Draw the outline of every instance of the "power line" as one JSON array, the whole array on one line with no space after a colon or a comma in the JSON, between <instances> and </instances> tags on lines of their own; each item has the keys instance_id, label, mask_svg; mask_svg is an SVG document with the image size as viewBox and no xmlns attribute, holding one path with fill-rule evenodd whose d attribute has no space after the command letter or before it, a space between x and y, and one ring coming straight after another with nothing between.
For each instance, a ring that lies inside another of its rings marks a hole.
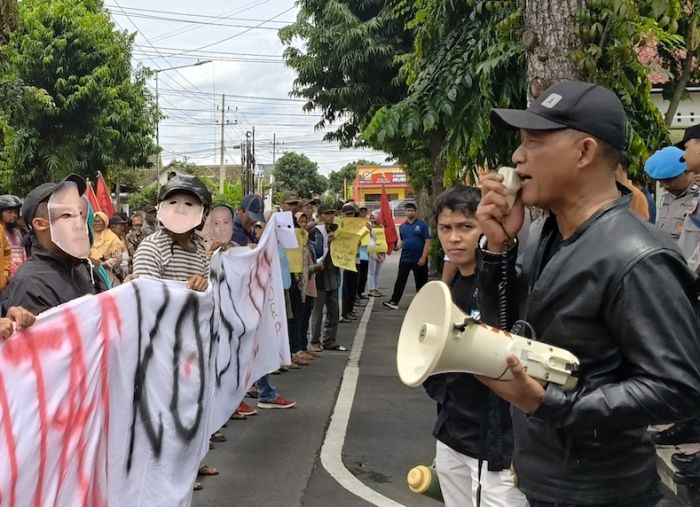
<instances>
[{"instance_id":1,"label":"power line","mask_svg":"<svg viewBox=\"0 0 700 507\"><path fill-rule=\"evenodd\" d=\"M282 15L296 8L297 7L293 6L266 20L255 26L234 34L221 40L210 43L187 51L186 53L192 52L196 52L228 41L245 34L258 27L273 20Z\"/></svg>"},{"instance_id":2,"label":"power line","mask_svg":"<svg viewBox=\"0 0 700 507\"><path fill-rule=\"evenodd\" d=\"M202 26L202 25L209 26L216 26L240 28L248 28L252 30L256 29L259 30L269 30L278 31L279 27L270 27L255 25L245 25L230 23L222 23L182 19L138 13L129 11L129 15L133 18L151 20L191 24ZM113 11L109 11L118 15L120 14Z\"/></svg>"},{"instance_id":3,"label":"power line","mask_svg":"<svg viewBox=\"0 0 700 507\"><path fill-rule=\"evenodd\" d=\"M207 19L227 19L240 21L259 22L270 22L265 20L246 18L240 18L232 16L223 15L207 15L183 12L147 9L129 6L119 7L130 11L159 14L164 14L189 17ZM231 12L242 12L269 2L259 2L261 3L256 3L250 7L237 11L235 10ZM294 21L270 21L274 23L287 24L295 23ZM106 4L105 7L109 8L114 6Z\"/></svg>"},{"instance_id":4,"label":"power line","mask_svg":"<svg viewBox=\"0 0 700 507\"><path fill-rule=\"evenodd\" d=\"M254 2L242 7L217 16L210 17L209 19L218 19L227 16L231 16L245 12L254 8L259 7L269 2L271 0L264 0L262 1ZM154 39L155 42L178 36L197 29L197 26L188 26L173 31L162 34Z\"/></svg>"},{"instance_id":5,"label":"power line","mask_svg":"<svg viewBox=\"0 0 700 507\"><path fill-rule=\"evenodd\" d=\"M267 101L274 102L306 103L306 101L298 99L285 98L260 96L240 95L232 94L224 92L227 97L235 98L238 100L249 100L261 102ZM199 91L184 90L166 89L161 90L160 94L165 93L188 95L205 95L209 97L214 96L220 96L221 93L214 94L214 93Z\"/></svg>"}]
</instances>

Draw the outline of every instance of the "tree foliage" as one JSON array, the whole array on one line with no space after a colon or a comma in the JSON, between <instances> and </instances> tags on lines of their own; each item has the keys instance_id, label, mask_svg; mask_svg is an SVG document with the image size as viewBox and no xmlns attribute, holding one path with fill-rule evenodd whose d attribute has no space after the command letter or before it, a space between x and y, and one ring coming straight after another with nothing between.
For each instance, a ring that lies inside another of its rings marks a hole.
<instances>
[{"instance_id":1,"label":"tree foliage","mask_svg":"<svg viewBox=\"0 0 700 507\"><path fill-rule=\"evenodd\" d=\"M345 165L337 171L331 171L328 176L329 190L333 193L342 195L344 190L345 186L351 184L355 179L357 175L357 165L369 165L373 163L366 160L357 160L359 161L352 162Z\"/></svg>"},{"instance_id":2,"label":"tree foliage","mask_svg":"<svg viewBox=\"0 0 700 507\"><path fill-rule=\"evenodd\" d=\"M302 14L283 39L289 43L294 35L309 45L306 51L287 49L287 60L299 75L294 93L311 99L306 107L352 114L363 142L388 153L407 167L408 178L416 189L427 188L432 194L482 168L494 169L503 164L511 165L511 154L517 142L515 134L493 129L489 113L493 107L522 107L526 106L528 85L522 2L518 0L387 0L383 2L336 2L302 1ZM656 149L669 142L662 116L650 99L649 68L638 61L638 49L649 44L676 50L683 41L674 31L684 29L683 11L690 3L683 0L590 0L579 3L581 9L571 25L582 45L570 48L570 58L575 64L574 77L597 82L613 89L620 97L629 116L629 148L638 164ZM351 70L333 74L334 65L345 53L366 55L376 34L369 30L365 42L354 49L346 44L352 39L341 36L355 26L372 27L383 25L394 27L393 64L392 93L368 80L361 79ZM363 90L366 99L360 104L346 100L357 86ZM352 16L357 6L374 6L362 17ZM343 115L327 115L324 122L343 121Z\"/></svg>"},{"instance_id":3,"label":"tree foliage","mask_svg":"<svg viewBox=\"0 0 700 507\"><path fill-rule=\"evenodd\" d=\"M277 161L274 169L275 181L277 188L283 191L288 190L297 192L301 197L308 198L322 194L328 188L328 183L327 179L318 173L318 164L312 161L305 155L292 152L285 152Z\"/></svg>"},{"instance_id":4,"label":"tree foliage","mask_svg":"<svg viewBox=\"0 0 700 507\"><path fill-rule=\"evenodd\" d=\"M410 49L410 37L402 22L384 8L385 0L299 0L300 9L296 22L280 31L280 38L287 47L284 53L285 62L298 73L291 95L309 100L304 107L305 111L318 111L321 115L316 128L324 128L328 125L336 125L336 129L326 134L325 139L349 147L357 142L361 130L374 112L383 105L393 103L404 96L406 86L401 80L396 79L400 65L393 57ZM298 47L301 40L303 48Z\"/></svg>"},{"instance_id":5,"label":"tree foliage","mask_svg":"<svg viewBox=\"0 0 700 507\"><path fill-rule=\"evenodd\" d=\"M38 183L74 172L93 177L98 170L108 175L111 168L128 168L146 165L156 150L153 140L157 116L155 103L145 84L146 73L142 70L131 75L131 53L134 37L116 30L100 0L24 0L20 5L20 24L6 49L9 70L2 81L12 90L13 98L0 102L0 126L4 135L4 145L0 154L0 181L16 191L25 191Z\"/></svg>"}]
</instances>

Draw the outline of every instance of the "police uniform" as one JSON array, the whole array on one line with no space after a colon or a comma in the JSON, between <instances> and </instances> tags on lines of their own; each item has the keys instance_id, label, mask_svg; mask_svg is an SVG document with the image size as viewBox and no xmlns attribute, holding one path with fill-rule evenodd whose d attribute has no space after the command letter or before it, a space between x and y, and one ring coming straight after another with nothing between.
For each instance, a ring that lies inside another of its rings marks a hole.
<instances>
[{"instance_id":1,"label":"police uniform","mask_svg":"<svg viewBox=\"0 0 700 507\"><path fill-rule=\"evenodd\" d=\"M683 236L685 241L691 240L684 238L689 235L683 234L687 223L690 223L691 231L695 239L691 252L697 243L700 232L700 227L695 227L691 218L687 218L695 213L697 222L700 225L700 211L698 211L698 196L700 193L700 187L694 183L689 186L687 190L678 196L673 195L671 192L666 193L662 201L662 205L657 217L657 227L671 236L674 240L678 240ZM680 240L678 245L683 249ZM689 256L684 250L684 255Z\"/></svg>"}]
</instances>

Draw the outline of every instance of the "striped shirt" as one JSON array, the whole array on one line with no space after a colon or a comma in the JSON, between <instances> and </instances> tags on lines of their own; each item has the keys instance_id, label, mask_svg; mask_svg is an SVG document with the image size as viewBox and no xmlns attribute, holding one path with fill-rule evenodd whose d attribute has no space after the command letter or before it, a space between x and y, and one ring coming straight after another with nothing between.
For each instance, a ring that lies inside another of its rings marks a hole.
<instances>
[{"instance_id":1,"label":"striped shirt","mask_svg":"<svg viewBox=\"0 0 700 507\"><path fill-rule=\"evenodd\" d=\"M209 274L209 264L204 247L200 242L195 241L197 252L189 252L174 242L172 238L163 230L159 230L143 239L134 255L133 270L134 275L165 280L186 281L195 274L208 278Z\"/></svg>"}]
</instances>

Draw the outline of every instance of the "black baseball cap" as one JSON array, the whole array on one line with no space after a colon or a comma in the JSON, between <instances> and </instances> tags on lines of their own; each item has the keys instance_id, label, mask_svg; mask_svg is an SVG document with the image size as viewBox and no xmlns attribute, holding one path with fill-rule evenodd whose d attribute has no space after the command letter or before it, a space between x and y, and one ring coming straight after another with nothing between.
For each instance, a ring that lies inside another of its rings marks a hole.
<instances>
[{"instance_id":1,"label":"black baseball cap","mask_svg":"<svg viewBox=\"0 0 700 507\"><path fill-rule=\"evenodd\" d=\"M122 216L117 214L109 218L109 224L110 226L117 225L123 225L128 224L128 220L124 219Z\"/></svg>"},{"instance_id":2,"label":"black baseball cap","mask_svg":"<svg viewBox=\"0 0 700 507\"><path fill-rule=\"evenodd\" d=\"M326 213L331 212L335 213L335 209L333 207L326 203L321 203L317 209L317 213L320 215Z\"/></svg>"},{"instance_id":3,"label":"black baseball cap","mask_svg":"<svg viewBox=\"0 0 700 507\"><path fill-rule=\"evenodd\" d=\"M684 133L683 139L679 142L674 145L682 150L685 150L685 143L690 140L695 139L700 139L700 124L694 125L686 129Z\"/></svg>"},{"instance_id":4,"label":"black baseball cap","mask_svg":"<svg viewBox=\"0 0 700 507\"><path fill-rule=\"evenodd\" d=\"M21 209L21 215L26 224L30 227L32 221L36 214L36 210L40 203L48 200L53 193L65 182L72 182L77 185L78 193L82 196L85 192L87 186L85 181L81 176L73 174L68 176L60 182L43 183L29 192L25 199Z\"/></svg>"},{"instance_id":5,"label":"black baseball cap","mask_svg":"<svg viewBox=\"0 0 700 507\"><path fill-rule=\"evenodd\" d=\"M492 109L491 114L492 121L517 129L550 131L568 128L587 133L607 143L618 150L624 150L626 146L626 114L620 100L611 90L596 84L577 81L563 81L549 87L544 93L525 110L505 109Z\"/></svg>"},{"instance_id":6,"label":"black baseball cap","mask_svg":"<svg viewBox=\"0 0 700 507\"><path fill-rule=\"evenodd\" d=\"M150 204L146 205L143 208L144 213L153 213L157 211L157 208L154 206Z\"/></svg>"}]
</instances>

